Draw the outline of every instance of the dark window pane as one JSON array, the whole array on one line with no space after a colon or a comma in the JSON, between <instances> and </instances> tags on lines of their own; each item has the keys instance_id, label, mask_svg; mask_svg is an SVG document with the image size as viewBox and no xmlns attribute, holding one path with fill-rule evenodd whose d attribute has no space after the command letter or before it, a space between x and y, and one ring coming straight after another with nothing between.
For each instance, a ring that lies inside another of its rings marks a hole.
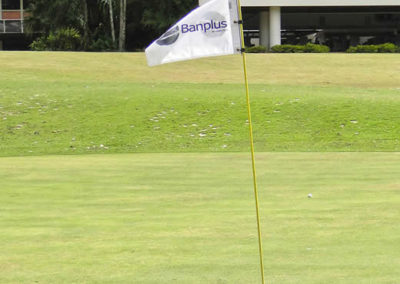
<instances>
[{"instance_id":1,"label":"dark window pane","mask_svg":"<svg viewBox=\"0 0 400 284\"><path fill-rule=\"evenodd\" d=\"M5 21L6 29L6 33L20 33L22 32L21 25L21 21L16 21L12 20L10 21Z\"/></svg>"},{"instance_id":2,"label":"dark window pane","mask_svg":"<svg viewBox=\"0 0 400 284\"><path fill-rule=\"evenodd\" d=\"M1 21L0 19L0 33L4 33L4 21Z\"/></svg>"},{"instance_id":3,"label":"dark window pane","mask_svg":"<svg viewBox=\"0 0 400 284\"><path fill-rule=\"evenodd\" d=\"M15 10L13 9L17 10L20 9L20 0L2 0L2 5L4 10Z\"/></svg>"}]
</instances>

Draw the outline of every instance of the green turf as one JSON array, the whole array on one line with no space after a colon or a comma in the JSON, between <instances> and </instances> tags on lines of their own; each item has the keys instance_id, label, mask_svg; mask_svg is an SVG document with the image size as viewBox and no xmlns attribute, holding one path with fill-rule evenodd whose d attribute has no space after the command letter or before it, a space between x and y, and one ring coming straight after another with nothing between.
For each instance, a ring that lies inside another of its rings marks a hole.
<instances>
[{"instance_id":1,"label":"green turf","mask_svg":"<svg viewBox=\"0 0 400 284\"><path fill-rule=\"evenodd\" d=\"M0 79L0 182L0 283L259 283L258 255L249 153L231 153L248 151L247 120L240 57L221 57L147 68L143 54L98 53L0 52L2 68ZM399 275L399 174L400 92L400 55L298 54L248 55L257 166L259 181L267 283L398 283ZM364 153L327 153L330 151L355 151ZM390 151L394 153L366 153L369 151ZM81 155L107 153L111 155Z\"/></svg>"},{"instance_id":2,"label":"green turf","mask_svg":"<svg viewBox=\"0 0 400 284\"><path fill-rule=\"evenodd\" d=\"M247 153L188 154L134 154L4 158L0 159L0 228L0 283L259 283L258 256L253 197L249 158ZM400 170L399 153L271 153L257 155L267 283L398 283L400 262L399 195L400 185L397 174ZM307 198L308 193L314 194L312 199Z\"/></svg>"},{"instance_id":3,"label":"green turf","mask_svg":"<svg viewBox=\"0 0 400 284\"><path fill-rule=\"evenodd\" d=\"M240 57L224 57L173 64L152 68L145 67L143 54L27 53L2 52L0 58L4 66L0 82L0 156L62 154L148 152L189 152L248 151L247 117L240 62ZM354 55L340 54L318 55L249 55L249 72L256 147L257 151L399 151L400 117L397 112L400 107L399 72L400 55Z\"/></svg>"}]
</instances>

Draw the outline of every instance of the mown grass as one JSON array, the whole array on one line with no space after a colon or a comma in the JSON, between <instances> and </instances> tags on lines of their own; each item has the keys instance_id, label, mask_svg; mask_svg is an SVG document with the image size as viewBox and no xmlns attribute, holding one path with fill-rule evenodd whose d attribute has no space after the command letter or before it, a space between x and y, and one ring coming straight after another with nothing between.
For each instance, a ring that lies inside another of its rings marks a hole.
<instances>
[{"instance_id":1,"label":"mown grass","mask_svg":"<svg viewBox=\"0 0 400 284\"><path fill-rule=\"evenodd\" d=\"M6 53L0 53L0 59L4 67L0 81L0 156L59 154L150 152L183 152L248 151L247 116L239 57L222 57L151 68L146 67L143 54L32 53ZM349 55L345 54L315 55L268 55L249 55L250 77L256 151L399 151L400 118L397 111L400 106L399 71L399 55Z\"/></svg>"},{"instance_id":2,"label":"mown grass","mask_svg":"<svg viewBox=\"0 0 400 284\"><path fill-rule=\"evenodd\" d=\"M0 101L0 229L0 283L259 283L257 240L249 153L225 153L248 151L248 138L240 57L221 57L150 68L146 67L143 54L32 53L1 52ZM267 54L248 56L264 247L265 270L268 283L397 283L399 277L399 179L399 114L399 55L298 54L288 55ZM363 151L363 153L317 153L313 151ZM390 151L394 153L367 153L367 151ZM80 155L106 152L111 155ZM310 153L281 153L302 150Z\"/></svg>"},{"instance_id":3,"label":"mown grass","mask_svg":"<svg viewBox=\"0 0 400 284\"><path fill-rule=\"evenodd\" d=\"M135 154L4 158L0 159L0 199L2 204L0 214L0 239L2 246L0 253L0 283L256 283L260 283L257 240L249 156L245 153L186 154ZM269 283L396 283L400 277L399 270L400 261L399 198L400 185L397 174L400 170L398 153L257 153L266 278ZM308 193L314 194L312 199L307 198Z\"/></svg>"},{"instance_id":4,"label":"mown grass","mask_svg":"<svg viewBox=\"0 0 400 284\"><path fill-rule=\"evenodd\" d=\"M51 83L62 81L69 83L82 82L105 82L168 83L228 83L241 84L243 80L242 61L240 56L228 56L181 62L148 68L143 53L91 53L37 52L0 52L0 59L2 66L2 80L11 80L35 81ZM398 54L247 54L250 83L255 84L322 86L328 85L367 88L399 88L400 58Z\"/></svg>"}]
</instances>

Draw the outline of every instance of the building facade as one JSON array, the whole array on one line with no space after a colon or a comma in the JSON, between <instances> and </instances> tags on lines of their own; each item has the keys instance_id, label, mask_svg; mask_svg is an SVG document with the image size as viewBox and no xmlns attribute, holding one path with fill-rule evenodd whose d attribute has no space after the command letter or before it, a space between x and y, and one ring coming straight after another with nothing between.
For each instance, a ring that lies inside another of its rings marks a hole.
<instances>
[{"instance_id":1,"label":"building facade","mask_svg":"<svg viewBox=\"0 0 400 284\"><path fill-rule=\"evenodd\" d=\"M26 47L26 42L24 34L24 19L25 15L24 8L29 2L26 0L0 0L0 50L5 49L25 49L22 47Z\"/></svg>"},{"instance_id":2,"label":"building facade","mask_svg":"<svg viewBox=\"0 0 400 284\"><path fill-rule=\"evenodd\" d=\"M400 0L241 0L243 9L246 39L246 45L262 45L268 48L278 44L303 44L307 42L326 44L334 51L341 51L353 45L362 44L371 44L389 42L400 44ZM200 0L201 5L209 0Z\"/></svg>"}]
</instances>

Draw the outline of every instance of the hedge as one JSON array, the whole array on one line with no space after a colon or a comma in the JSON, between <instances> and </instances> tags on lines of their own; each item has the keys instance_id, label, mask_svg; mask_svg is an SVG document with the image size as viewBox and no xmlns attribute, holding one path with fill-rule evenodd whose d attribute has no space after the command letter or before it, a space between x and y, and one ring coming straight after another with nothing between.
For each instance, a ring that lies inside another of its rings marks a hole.
<instances>
[{"instance_id":1,"label":"hedge","mask_svg":"<svg viewBox=\"0 0 400 284\"><path fill-rule=\"evenodd\" d=\"M325 45L321 45L317 44L308 43L305 45L276 45L271 48L272 52L279 53L326 53L330 52L330 48L329 47Z\"/></svg>"},{"instance_id":2,"label":"hedge","mask_svg":"<svg viewBox=\"0 0 400 284\"><path fill-rule=\"evenodd\" d=\"M259 45L261 46L258 46L246 47L245 52L248 53L265 53L267 52L267 48L263 46Z\"/></svg>"},{"instance_id":3,"label":"hedge","mask_svg":"<svg viewBox=\"0 0 400 284\"><path fill-rule=\"evenodd\" d=\"M375 45L359 45L348 48L346 52L351 53L393 53L400 52L400 47L392 43L383 43L385 44Z\"/></svg>"}]
</instances>

